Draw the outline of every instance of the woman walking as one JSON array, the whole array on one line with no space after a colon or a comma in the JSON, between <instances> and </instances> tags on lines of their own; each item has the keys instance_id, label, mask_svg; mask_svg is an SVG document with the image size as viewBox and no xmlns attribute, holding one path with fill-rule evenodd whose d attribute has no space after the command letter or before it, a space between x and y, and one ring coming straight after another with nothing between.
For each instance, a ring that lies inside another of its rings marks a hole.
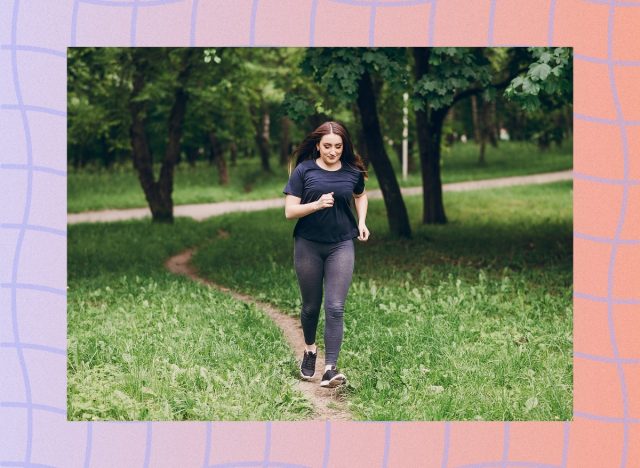
<instances>
[{"instance_id":1,"label":"woman walking","mask_svg":"<svg viewBox=\"0 0 640 468\"><path fill-rule=\"evenodd\" d=\"M302 298L301 320L305 342L305 347L300 368L301 377L307 381L315 376L317 350L315 339L324 287L325 328L324 333L325 355L325 367L320 386L335 387L345 383L347 378L336 368L343 337L343 320L344 304L351 282L354 264L354 238L365 242L369 237L369 231L366 225L368 202L364 184L367 174L363 161L354 151L351 139L346 128L337 122L325 122L304 138L292 156L295 166L283 191L286 195L285 204L285 215L287 219L298 219L294 231L294 263ZM358 215L356 220L351 209L352 198Z\"/></svg>"}]
</instances>

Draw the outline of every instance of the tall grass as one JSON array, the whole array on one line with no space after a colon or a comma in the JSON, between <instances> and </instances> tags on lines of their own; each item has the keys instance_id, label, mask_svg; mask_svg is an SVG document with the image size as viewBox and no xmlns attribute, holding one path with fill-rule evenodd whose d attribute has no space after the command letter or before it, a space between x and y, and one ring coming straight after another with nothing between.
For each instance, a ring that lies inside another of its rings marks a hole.
<instances>
[{"instance_id":1,"label":"tall grass","mask_svg":"<svg viewBox=\"0 0 640 468\"><path fill-rule=\"evenodd\" d=\"M572 410L572 273L571 183L446 194L448 226L420 226L420 198L406 198L415 233L413 240L398 240L388 236L383 201L371 201L368 222L372 235L370 242L357 244L356 271L345 310L345 337L338 365L350 379L346 394L350 410L358 420L568 420ZM262 212L227 215L200 223L180 218L173 226L157 226L144 221L107 224L69 226L68 365L68 415L71 420L114 419L188 420L305 419L312 413L308 403L294 390L299 350L288 349L279 330L261 312L207 288L167 273L162 266L166 258L189 246L200 246L194 262L204 276L272 303L292 315L299 314L300 298L292 263L292 223L286 221L280 209ZM322 347L321 322L317 339Z\"/></svg>"},{"instance_id":2,"label":"tall grass","mask_svg":"<svg viewBox=\"0 0 640 468\"><path fill-rule=\"evenodd\" d=\"M345 310L345 338L339 364L350 380L349 399L351 409L358 419L469 420L566 420L572 416L572 308L571 183L447 194L448 226L420 226L413 241L392 240L386 233L383 204L372 202L369 220L372 236L368 243L357 245L356 272ZM203 248L195 260L203 275L271 302L293 315L299 314L300 300L292 264L292 224L285 222L280 212L270 212L225 216L218 223L230 235ZM413 224L418 225L419 199L407 198Z\"/></svg>"},{"instance_id":3,"label":"tall grass","mask_svg":"<svg viewBox=\"0 0 640 468\"><path fill-rule=\"evenodd\" d=\"M69 226L68 361L68 419L73 420L246 420L306 419L311 411L309 404L293 387L295 380L289 370L295 367L295 359L285 343L281 332L261 311L234 300L226 295L165 272L162 264L166 258L187 246L204 242L211 233L210 226L180 219L175 226L160 226L139 222L104 225Z\"/></svg>"}]
</instances>

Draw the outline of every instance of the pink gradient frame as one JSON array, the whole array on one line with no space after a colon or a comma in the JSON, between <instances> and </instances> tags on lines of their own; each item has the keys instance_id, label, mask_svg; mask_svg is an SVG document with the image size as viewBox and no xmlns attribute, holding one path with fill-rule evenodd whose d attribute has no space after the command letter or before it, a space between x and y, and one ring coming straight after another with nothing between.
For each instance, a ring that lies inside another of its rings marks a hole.
<instances>
[{"instance_id":1,"label":"pink gradient frame","mask_svg":"<svg viewBox=\"0 0 640 468\"><path fill-rule=\"evenodd\" d=\"M3 193L0 214L0 466L317 466L566 467L640 466L640 129L640 1L622 0L197 0L1 0L0 7L0 185ZM83 423L66 421L66 46L104 46L170 45L175 46L321 46L470 45L477 46L552 45L575 47L574 259L574 420L570 422L485 423L455 422L395 422Z\"/></svg>"}]
</instances>

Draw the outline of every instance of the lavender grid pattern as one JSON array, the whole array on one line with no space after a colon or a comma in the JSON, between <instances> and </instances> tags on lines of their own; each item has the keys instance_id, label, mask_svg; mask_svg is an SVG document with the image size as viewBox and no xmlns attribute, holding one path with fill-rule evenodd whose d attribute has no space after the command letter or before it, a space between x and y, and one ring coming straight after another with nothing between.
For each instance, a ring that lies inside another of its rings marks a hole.
<instances>
[{"instance_id":1,"label":"lavender grid pattern","mask_svg":"<svg viewBox=\"0 0 640 468\"><path fill-rule=\"evenodd\" d=\"M143 9L186 5L188 33L176 46L218 45L198 41L199 28L216 26L215 19L198 16L207 0L0 0L0 280L0 466L9 466L257 466L288 467L307 466L333 466L340 463L334 447L342 435L374 434L365 444L378 456L377 464L387 467L394 444L394 432L402 430L402 423L306 423L314 443L322 448L313 460L295 461L275 457L272 448L284 423L101 423L66 422L66 47L90 45L133 46L155 44L155 34L141 34L138 19ZM621 444L612 466L638 466L628 453L633 429L640 421L630 416L626 364L638 364L640 360L619 357L612 309L615 303L640 304L640 297L622 300L613 296L614 272L620 244L639 244L640 240L621 240L622 228L629 214L627 208L629 189L640 182L629 177L628 128L640 125L640 121L625 120L613 67L639 67L640 61L615 60L612 50L615 14L621 9L640 7L640 2L625 1L581 0L608 8L607 58L576 54L575 60L606 65L615 108L615 119L576 114L575 119L618 128L622 146L624 178L611 179L575 172L575 178L608 185L622 186L622 202L618 209L617 225L613 239L598 238L575 231L575 237L611 245L605 297L578 290L575 297L607 304L608 330L613 357L576 353L574 358L614 364L624 413L622 418L576 411L573 419L613 424L619 429ZM537 466L560 467L572 465L569 455L573 423L559 423L562 449L556 463L546 464L533 460L514 459L510 455L514 423L494 423L496 437L489 442L502 446L501 457L459 465L451 464L453 431L473 433L473 427L448 423L427 423L438 435L424 444L438 444L440 466ZM308 36L299 45L324 45L314 37L321 24L315 21L319 6L329 3L355 6L369 19L368 41L352 45L386 45L376 43L376 17L380 10L430 4L422 45L439 44L436 23L439 7L447 0L300 0L300 9L308 13ZM256 32L256 23L266 7L273 8L276 2L249 0L235 3L232 14L249 20L244 40L223 45L267 46ZM81 41L80 29L91 28L98 17L113 24L113 37L109 28L102 28L102 43ZM489 18L484 45L518 45L496 43L494 36L495 17L504 0L487 1ZM171 437L179 441L181 459L171 461L156 454ZM548 0L547 44L554 45L556 7L560 0ZM242 447L246 444L260 444L261 457L243 458Z\"/></svg>"}]
</instances>

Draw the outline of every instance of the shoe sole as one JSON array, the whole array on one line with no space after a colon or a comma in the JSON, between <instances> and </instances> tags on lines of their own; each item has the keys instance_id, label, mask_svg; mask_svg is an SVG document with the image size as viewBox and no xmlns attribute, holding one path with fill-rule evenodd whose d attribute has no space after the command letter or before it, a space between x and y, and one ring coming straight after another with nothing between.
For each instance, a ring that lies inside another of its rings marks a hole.
<instances>
[{"instance_id":1,"label":"shoe sole","mask_svg":"<svg viewBox=\"0 0 640 468\"><path fill-rule=\"evenodd\" d=\"M300 375L302 379L306 380L310 380L316 375L315 371L313 375L309 376L304 375L301 371L300 374Z\"/></svg>"},{"instance_id":2,"label":"shoe sole","mask_svg":"<svg viewBox=\"0 0 640 468\"><path fill-rule=\"evenodd\" d=\"M342 374L338 374L328 381L325 380L321 382L320 386L322 387L329 388L333 388L337 387L346 383L346 377Z\"/></svg>"}]
</instances>

